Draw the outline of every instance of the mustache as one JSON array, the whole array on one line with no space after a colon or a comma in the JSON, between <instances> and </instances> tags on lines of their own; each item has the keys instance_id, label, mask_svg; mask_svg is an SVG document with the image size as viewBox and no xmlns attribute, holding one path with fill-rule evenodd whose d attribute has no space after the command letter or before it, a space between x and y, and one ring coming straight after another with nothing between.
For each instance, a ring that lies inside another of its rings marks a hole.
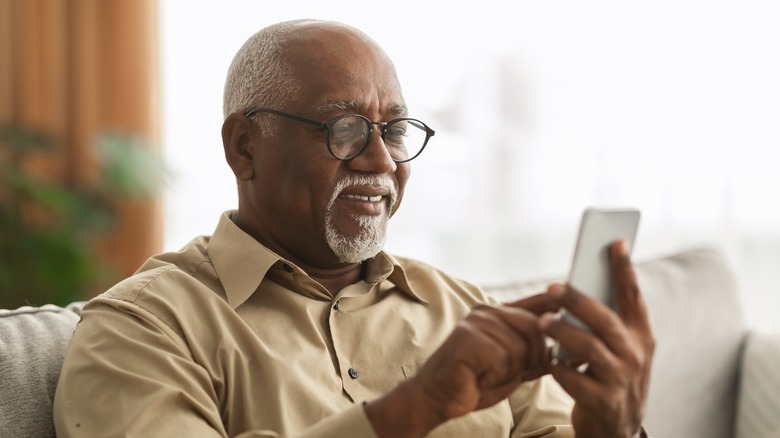
<instances>
[{"instance_id":1,"label":"mustache","mask_svg":"<svg viewBox=\"0 0 780 438\"><path fill-rule=\"evenodd\" d=\"M353 186L367 185L381 187L388 190L388 211L392 212L395 205L398 199L398 190L392 178L386 175L350 174L338 181L328 204L328 210L330 210L341 192L348 187Z\"/></svg>"}]
</instances>

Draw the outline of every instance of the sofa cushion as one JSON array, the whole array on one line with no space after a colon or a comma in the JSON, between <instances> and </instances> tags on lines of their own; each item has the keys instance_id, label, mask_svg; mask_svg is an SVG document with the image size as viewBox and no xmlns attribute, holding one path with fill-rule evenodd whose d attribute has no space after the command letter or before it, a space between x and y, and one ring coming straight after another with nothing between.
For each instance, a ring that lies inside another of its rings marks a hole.
<instances>
[{"instance_id":1,"label":"sofa cushion","mask_svg":"<svg viewBox=\"0 0 780 438\"><path fill-rule=\"evenodd\" d=\"M746 332L740 301L740 297L734 276L727 262L720 252L712 249L700 249L679 254L639 265L637 269L638 281L646 297L657 342L646 419L648 433L658 437L670 436L724 438L733 436L741 351Z\"/></svg>"},{"instance_id":2,"label":"sofa cushion","mask_svg":"<svg viewBox=\"0 0 780 438\"><path fill-rule=\"evenodd\" d=\"M0 376L2 376L2 388L0 396L0 436L27 437L55 437L52 415L52 404L63 358L74 328L80 317L82 302L77 302L64 308L52 305L47 305L40 307L24 307L14 310L0 310Z\"/></svg>"},{"instance_id":3,"label":"sofa cushion","mask_svg":"<svg viewBox=\"0 0 780 438\"><path fill-rule=\"evenodd\" d=\"M660 437L693 437L722 438L731 437L733 433L741 346L746 332L743 319L736 282L727 262L718 250L706 248L686 250L674 255L636 263L638 282L647 303L657 343L644 426L650 435ZM543 290L547 279L492 286L485 289L500 299L507 300Z\"/></svg>"}]
</instances>

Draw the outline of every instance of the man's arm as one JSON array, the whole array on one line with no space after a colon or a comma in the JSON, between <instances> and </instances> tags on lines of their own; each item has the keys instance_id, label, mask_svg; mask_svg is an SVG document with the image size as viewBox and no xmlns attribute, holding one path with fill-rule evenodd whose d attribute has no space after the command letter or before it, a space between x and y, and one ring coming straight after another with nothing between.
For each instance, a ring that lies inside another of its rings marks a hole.
<instances>
[{"instance_id":1,"label":"man's arm","mask_svg":"<svg viewBox=\"0 0 780 438\"><path fill-rule=\"evenodd\" d=\"M57 435L63 437L127 436L167 436L226 437L230 432L224 427L220 403L212 378L207 371L193 360L191 349L178 333L154 315L132 303L120 300L102 298L88 304L67 352L54 401L54 417ZM374 433L361 405L356 405L295 434L296 438L315 437L319 438L352 436L373 437ZM277 438L281 434L268 430L252 430L240 432L239 438Z\"/></svg>"}]
</instances>

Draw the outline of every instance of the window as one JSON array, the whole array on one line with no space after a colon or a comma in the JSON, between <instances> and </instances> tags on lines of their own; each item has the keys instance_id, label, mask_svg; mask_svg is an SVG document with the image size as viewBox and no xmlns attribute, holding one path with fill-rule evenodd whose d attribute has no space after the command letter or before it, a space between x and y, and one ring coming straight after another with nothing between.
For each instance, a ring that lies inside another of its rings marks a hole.
<instances>
[{"instance_id":1,"label":"window","mask_svg":"<svg viewBox=\"0 0 780 438\"><path fill-rule=\"evenodd\" d=\"M391 222L388 250L435 264L454 274L481 283L565 273L571 256L579 215L587 205L635 206L644 212L634 259L642 259L698 244L718 245L734 262L746 299L748 321L755 325L772 323L780 300L780 202L776 201L780 186L780 53L780 28L775 24L780 8L769 2L716 5L701 1L652 4L616 2L534 2L508 14L503 3L491 0L475 11L419 2L374 11L363 2L340 2L344 15L319 2L268 5L251 1L180 3L162 0L161 8L164 115L164 146L177 176L166 198L166 249L176 249L196 235L212 233L221 211L236 207L235 182L221 152L221 97L223 81L232 56L248 36L265 25L306 14L356 25L377 40L395 61L412 115L428 122L438 133L415 163L402 208Z\"/></svg>"}]
</instances>

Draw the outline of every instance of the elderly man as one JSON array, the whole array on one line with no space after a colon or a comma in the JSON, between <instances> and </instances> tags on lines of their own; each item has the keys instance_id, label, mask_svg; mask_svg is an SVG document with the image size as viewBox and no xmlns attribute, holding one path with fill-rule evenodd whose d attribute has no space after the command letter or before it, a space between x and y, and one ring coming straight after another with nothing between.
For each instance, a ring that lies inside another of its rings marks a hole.
<instances>
[{"instance_id":1,"label":"elderly man","mask_svg":"<svg viewBox=\"0 0 780 438\"><path fill-rule=\"evenodd\" d=\"M552 285L546 293L500 306L473 286L418 262L383 253L387 221L400 205L411 162L435 133L423 122L409 117L391 60L376 43L360 31L338 23L306 20L282 23L261 30L242 46L230 67L225 88L223 138L225 156L237 179L239 208L222 216L213 236L197 238L179 252L154 256L133 276L87 304L66 357L55 400L55 424L60 436L115 436L370 437L469 436L492 437L628 437L640 435L653 345L648 319L624 244L612 246L613 271L620 290L618 314L562 285ZM584 373L574 364L551 364L545 337L553 338L589 363ZM564 307L592 326L594 335L555 319L552 313Z\"/></svg>"}]
</instances>

